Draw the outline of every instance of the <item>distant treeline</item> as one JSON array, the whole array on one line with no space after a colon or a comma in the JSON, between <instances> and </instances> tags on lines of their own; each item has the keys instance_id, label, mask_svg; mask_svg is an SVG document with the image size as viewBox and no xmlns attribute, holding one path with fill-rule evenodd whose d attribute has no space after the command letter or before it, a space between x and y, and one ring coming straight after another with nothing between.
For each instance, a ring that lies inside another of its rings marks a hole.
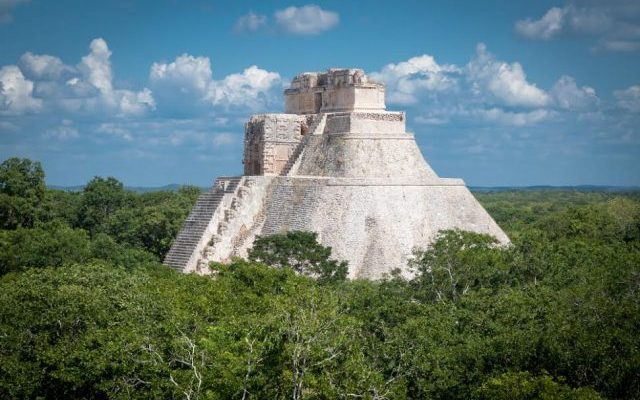
<instances>
[{"instance_id":1,"label":"distant treeline","mask_svg":"<svg viewBox=\"0 0 640 400\"><path fill-rule=\"evenodd\" d=\"M379 282L345 280L345 263L331 259L330 250L317 243L313 233L297 232L258 239L247 260L237 259L229 265L213 264L212 278L178 273L159 264L198 195L199 188L184 187L174 191L142 193L129 192L114 178L93 178L81 191L70 192L46 188L41 165L26 159L9 159L0 168L0 398L245 399L640 399L640 199L637 194L573 191L508 191L475 194L514 242L502 248L489 236L459 231L444 231L428 251L417 251L411 264L412 280L394 274Z\"/></svg>"}]
</instances>

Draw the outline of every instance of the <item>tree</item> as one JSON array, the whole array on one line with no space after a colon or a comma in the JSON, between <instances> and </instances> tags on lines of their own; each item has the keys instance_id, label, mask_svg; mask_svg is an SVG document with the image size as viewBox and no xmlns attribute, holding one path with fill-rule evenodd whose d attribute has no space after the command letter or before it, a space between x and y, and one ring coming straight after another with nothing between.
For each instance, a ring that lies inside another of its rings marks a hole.
<instances>
[{"instance_id":1,"label":"tree","mask_svg":"<svg viewBox=\"0 0 640 400\"><path fill-rule=\"evenodd\" d=\"M145 249L162 259L168 251L190 209L191 209L199 191L197 188L186 188L173 192L164 192L146 193L138 196L133 206L123 207L112 213L104 223L102 229L120 243Z\"/></svg>"},{"instance_id":2,"label":"tree","mask_svg":"<svg viewBox=\"0 0 640 400\"><path fill-rule=\"evenodd\" d=\"M0 231L0 275L12 271L16 271L29 268L57 267L70 264L84 262L90 257L89 240L85 231L80 229L74 229L58 221L42 224L30 229L20 227L12 231Z\"/></svg>"},{"instance_id":3,"label":"tree","mask_svg":"<svg viewBox=\"0 0 640 400\"><path fill-rule=\"evenodd\" d=\"M256 261L278 268L291 268L297 273L317 278L320 282L332 282L345 280L348 272L348 263L344 261L340 262L329 258L331 254L331 248L323 246L317 242L317 234L313 232L291 231L286 233L260 237L255 240L253 248L249 250L249 260Z\"/></svg>"},{"instance_id":4,"label":"tree","mask_svg":"<svg viewBox=\"0 0 640 400\"><path fill-rule=\"evenodd\" d=\"M11 158L4 161L0 166L0 228L7 229L14 229L19 226L28 227L33 226L36 219L36 210L44 198L46 189L44 179L45 175L40 162L34 162L28 159Z\"/></svg>"},{"instance_id":5,"label":"tree","mask_svg":"<svg viewBox=\"0 0 640 400\"><path fill-rule=\"evenodd\" d=\"M84 187L80 208L80 225L89 231L93 234L99 230L104 222L117 210L125 205L129 197L128 193L125 191L122 183L113 177L105 178L99 177L95 177Z\"/></svg>"},{"instance_id":6,"label":"tree","mask_svg":"<svg viewBox=\"0 0 640 400\"><path fill-rule=\"evenodd\" d=\"M505 263L506 253L498 247L496 239L488 235L456 230L441 231L429 249L415 252L415 259L411 261L411 266L416 269L417 274L412 283L415 288L420 291L425 298L434 301L457 300L471 289L476 289L481 287L492 288L508 280L509 266Z\"/></svg>"},{"instance_id":7,"label":"tree","mask_svg":"<svg viewBox=\"0 0 640 400\"><path fill-rule=\"evenodd\" d=\"M571 400L598 400L603 398L591 388L582 388L574 389L560 382L554 381L552 377L546 374L538 376L533 376L528 372L510 372L490 379L479 388L475 393L478 400L509 400L513 399L528 400L544 399Z\"/></svg>"}]
</instances>

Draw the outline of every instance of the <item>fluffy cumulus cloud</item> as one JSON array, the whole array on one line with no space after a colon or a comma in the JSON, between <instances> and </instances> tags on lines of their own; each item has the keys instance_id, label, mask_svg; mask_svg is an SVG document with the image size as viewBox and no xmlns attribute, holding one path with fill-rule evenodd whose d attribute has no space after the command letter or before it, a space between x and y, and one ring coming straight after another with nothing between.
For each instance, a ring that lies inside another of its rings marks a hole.
<instances>
[{"instance_id":1,"label":"fluffy cumulus cloud","mask_svg":"<svg viewBox=\"0 0 640 400\"><path fill-rule=\"evenodd\" d=\"M565 111L589 111L598 105L598 98L593 88L586 86L580 87L571 76L562 76L548 92L529 81L522 65L516 62L511 63L499 60L489 52L484 44L479 44L475 54L466 65L439 64L432 55L422 55L399 63L386 65L379 71L372 74L373 79L385 82L387 89L387 100L390 104L415 105L423 109L415 119L417 123L433 125L442 125L455 120L461 120L511 126L520 126L531 125L549 120Z\"/></svg>"},{"instance_id":2,"label":"fluffy cumulus cloud","mask_svg":"<svg viewBox=\"0 0 640 400\"><path fill-rule=\"evenodd\" d=\"M567 110L582 110L591 108L599 102L599 100L594 89L588 86L578 87L575 79L569 76L562 76L551 89L550 93L556 105L561 108Z\"/></svg>"},{"instance_id":3,"label":"fluffy cumulus cloud","mask_svg":"<svg viewBox=\"0 0 640 400\"><path fill-rule=\"evenodd\" d=\"M265 70L253 65L241 71L214 79L210 58L184 54L169 62L156 62L151 64L147 86L137 89L125 88L117 84L111 62L112 52L105 40L98 38L90 43L88 51L76 64L67 64L57 56L25 52L14 65L0 66L0 132L11 133L28 130L39 136L37 140L75 142L116 143L122 145L150 147L192 145L203 151L215 151L223 147L238 145L237 137L243 129L241 119L251 112L272 110L281 106L282 78L278 73Z\"/></svg>"},{"instance_id":4,"label":"fluffy cumulus cloud","mask_svg":"<svg viewBox=\"0 0 640 400\"><path fill-rule=\"evenodd\" d=\"M0 69L0 115L19 115L30 112L38 112L42 107L42 100L33 97L34 83L26 78L18 67L13 65L5 66Z\"/></svg>"},{"instance_id":5,"label":"fluffy cumulus cloud","mask_svg":"<svg viewBox=\"0 0 640 400\"><path fill-rule=\"evenodd\" d=\"M39 55L28 52L23 55L17 64L3 67L1 77L2 112L12 114L20 114L37 111L61 111L73 113L88 113L93 115L100 114L125 117L141 115L155 108L155 101L151 91L147 88L137 91L115 88L113 84L113 75L110 61L111 53L105 40L99 38L91 41L89 53L75 66L65 64L57 57L49 55Z\"/></svg>"},{"instance_id":6,"label":"fluffy cumulus cloud","mask_svg":"<svg viewBox=\"0 0 640 400\"><path fill-rule=\"evenodd\" d=\"M615 91L614 95L617 100L617 105L621 108L634 113L640 113L640 85L635 85L623 90Z\"/></svg>"},{"instance_id":7,"label":"fluffy cumulus cloud","mask_svg":"<svg viewBox=\"0 0 640 400\"><path fill-rule=\"evenodd\" d=\"M18 65L25 75L31 79L42 80L55 80L60 78L66 73L71 74L74 72L74 68L66 65L58 58L50 55L35 55L31 52L27 52L21 57Z\"/></svg>"},{"instance_id":8,"label":"fluffy cumulus cloud","mask_svg":"<svg viewBox=\"0 0 640 400\"><path fill-rule=\"evenodd\" d=\"M453 65L439 65L431 55L423 55L395 64L389 64L383 67L382 71L372 73L371 77L375 80L383 82L387 85L388 97L388 102L399 104L415 104L418 100L417 94L421 91L444 91L453 89L457 85L456 78L460 72L459 68Z\"/></svg>"},{"instance_id":9,"label":"fluffy cumulus cloud","mask_svg":"<svg viewBox=\"0 0 640 400\"><path fill-rule=\"evenodd\" d=\"M210 61L208 57L195 57L187 54L183 54L170 63L153 63L150 72L150 80L153 85L159 85L174 89L183 94L203 97L206 93L212 81L212 73Z\"/></svg>"},{"instance_id":10,"label":"fluffy cumulus cloud","mask_svg":"<svg viewBox=\"0 0 640 400\"><path fill-rule=\"evenodd\" d=\"M246 14L238 18L238 19L234 25L234 31L239 32L253 32L258 30L263 27L267 25L267 17L264 15L257 14L253 12L250 12Z\"/></svg>"},{"instance_id":11,"label":"fluffy cumulus cloud","mask_svg":"<svg viewBox=\"0 0 640 400\"><path fill-rule=\"evenodd\" d=\"M569 1L563 8L555 7L550 9L537 19L529 17L515 22L515 32L526 38L536 40L549 40L561 36L590 36L595 38L594 49L613 51L633 51L640 50L640 3L636 0L612 0L606 1L584 0Z\"/></svg>"},{"instance_id":12,"label":"fluffy cumulus cloud","mask_svg":"<svg viewBox=\"0 0 640 400\"><path fill-rule=\"evenodd\" d=\"M151 68L150 75L150 80L155 91L161 96L165 93L173 97L178 92L185 101L192 101L209 104L214 106L250 108L254 110L265 108L277 95L276 90L280 90L282 81L279 74L261 69L254 65L249 67L242 72L229 75L220 80L213 79L210 60L206 57L196 57L185 54L178 57L171 63L154 63Z\"/></svg>"},{"instance_id":13,"label":"fluffy cumulus cloud","mask_svg":"<svg viewBox=\"0 0 640 400\"><path fill-rule=\"evenodd\" d=\"M549 101L548 95L543 91L528 81L523 69L519 63L507 63L496 60L494 56L487 51L485 44L478 44L475 58L467 65L467 77L471 81L474 94L483 96L487 95L498 104L510 106L535 107L545 106Z\"/></svg>"},{"instance_id":14,"label":"fluffy cumulus cloud","mask_svg":"<svg viewBox=\"0 0 640 400\"><path fill-rule=\"evenodd\" d=\"M279 28L288 33L299 35L314 35L331 29L338 25L340 19L338 13L332 11L324 10L316 5L306 5L301 7L292 6L275 12L274 17Z\"/></svg>"},{"instance_id":15,"label":"fluffy cumulus cloud","mask_svg":"<svg viewBox=\"0 0 640 400\"><path fill-rule=\"evenodd\" d=\"M257 108L264 104L268 104L273 98L272 89L281 87L281 78L279 74L261 69L254 65L246 69L241 73L232 74L227 76L222 81L214 81L211 87L207 97L214 105L234 106L243 105L247 105L253 109Z\"/></svg>"},{"instance_id":16,"label":"fluffy cumulus cloud","mask_svg":"<svg viewBox=\"0 0 640 400\"><path fill-rule=\"evenodd\" d=\"M81 62L77 68L81 75L81 79L78 78L67 81L67 85L81 87L87 83L98 91L98 96L89 100L88 104L93 107L104 107L108 110L114 111L120 115L140 115L147 111L155 108L155 101L150 90L146 88L139 92L123 89L113 89L113 82L112 70L110 61L111 53L106 42L100 38L92 41L90 45L90 53L82 58Z\"/></svg>"}]
</instances>

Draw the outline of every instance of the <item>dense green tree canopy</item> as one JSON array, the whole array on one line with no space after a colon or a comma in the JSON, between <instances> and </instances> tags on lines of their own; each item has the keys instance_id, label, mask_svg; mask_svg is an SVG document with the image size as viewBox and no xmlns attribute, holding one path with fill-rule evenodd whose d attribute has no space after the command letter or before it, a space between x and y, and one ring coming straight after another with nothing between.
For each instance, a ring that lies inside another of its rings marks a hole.
<instances>
[{"instance_id":1,"label":"dense green tree canopy","mask_svg":"<svg viewBox=\"0 0 640 400\"><path fill-rule=\"evenodd\" d=\"M40 162L33 162L28 159L11 158L0 164L0 228L5 229L12 229L18 226L29 227L33 225L36 219L36 210L39 204L43 200L46 189L44 179L45 175Z\"/></svg>"},{"instance_id":2,"label":"dense green tree canopy","mask_svg":"<svg viewBox=\"0 0 640 400\"><path fill-rule=\"evenodd\" d=\"M292 231L282 234L278 234L257 238L249 252L249 260L260 262L278 268L290 268L298 273L318 278L322 282L340 281L346 279L348 268L348 263L330 259L332 248L320 245L317 240L317 234L313 232Z\"/></svg>"},{"instance_id":3,"label":"dense green tree canopy","mask_svg":"<svg viewBox=\"0 0 640 400\"><path fill-rule=\"evenodd\" d=\"M0 398L227 399L601 399L640 399L640 195L554 191L482 193L479 197L514 241L510 246L498 246L491 237L463 231L442 231L430 249L417 249L410 265L411 279L395 274L378 282L345 280L346 263L331 259L331 249L318 244L315 233L297 232L258 239L248 259L215 265L213 277L177 273L159 263L197 196L198 188L188 187L178 191L140 194L126 191L117 180L96 178L81 192L14 190L1 195L31 204L21 219L0 228ZM21 160L6 163L18 181L37 174L38 167Z\"/></svg>"}]
</instances>

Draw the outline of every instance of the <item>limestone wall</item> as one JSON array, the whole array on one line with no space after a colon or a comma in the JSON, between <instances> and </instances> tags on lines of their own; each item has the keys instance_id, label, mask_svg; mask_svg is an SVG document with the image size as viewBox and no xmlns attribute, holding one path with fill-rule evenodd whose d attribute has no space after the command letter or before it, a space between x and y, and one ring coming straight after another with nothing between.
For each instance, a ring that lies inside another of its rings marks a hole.
<instances>
[{"instance_id":1,"label":"limestone wall","mask_svg":"<svg viewBox=\"0 0 640 400\"><path fill-rule=\"evenodd\" d=\"M391 181L372 184L362 181L360 185L353 180L342 183L338 180L311 178L289 178L279 177L266 196L265 220L261 234L272 234L295 230L310 230L318 233L320 242L331 247L333 258L350 261L349 278L377 279L396 268L403 269L404 276L410 276L411 272L406 267L414 248L426 248L434 239L440 230L458 228L493 235L502 243L508 243L508 238L475 199L461 181L454 181L447 184L424 184L398 185Z\"/></svg>"},{"instance_id":2,"label":"limestone wall","mask_svg":"<svg viewBox=\"0 0 640 400\"><path fill-rule=\"evenodd\" d=\"M390 135L405 134L405 116L403 112L386 112L363 112L333 113L328 115L324 133L331 134L340 133Z\"/></svg>"},{"instance_id":3,"label":"limestone wall","mask_svg":"<svg viewBox=\"0 0 640 400\"><path fill-rule=\"evenodd\" d=\"M293 114L311 114L360 110L385 111L384 92L384 86L370 81L361 69L331 69L325 73L303 73L294 78L290 88L285 90L285 112Z\"/></svg>"},{"instance_id":4,"label":"limestone wall","mask_svg":"<svg viewBox=\"0 0 640 400\"><path fill-rule=\"evenodd\" d=\"M262 114L252 116L245 126L244 157L243 161L244 167L244 175L279 175L285 166L291 155L300 141L308 126L308 117L294 114Z\"/></svg>"},{"instance_id":5,"label":"limestone wall","mask_svg":"<svg viewBox=\"0 0 640 400\"><path fill-rule=\"evenodd\" d=\"M318 88L314 90L307 90L299 92L295 91L292 91L285 95L285 112L293 114L314 114L319 113L322 106L322 98L323 88Z\"/></svg>"},{"instance_id":6,"label":"limestone wall","mask_svg":"<svg viewBox=\"0 0 640 400\"><path fill-rule=\"evenodd\" d=\"M201 260L207 263L212 261L221 262L229 262L231 257L238 256L246 257L247 248L251 246L256 235L261 232L265 219L265 210L267 203L267 193L274 178L266 176L254 176L245 178L223 214L224 219L218 218L217 231L209 232L209 236L205 238L206 246L202 249ZM220 232L220 224L224 220L224 230Z\"/></svg>"},{"instance_id":7,"label":"limestone wall","mask_svg":"<svg viewBox=\"0 0 640 400\"><path fill-rule=\"evenodd\" d=\"M384 135L344 134L325 134L318 140L309 142L301 157L297 175L308 176L365 178L384 178L409 179L435 182L439 179L430 167L426 164L418 147L412 135L406 134Z\"/></svg>"}]
</instances>

